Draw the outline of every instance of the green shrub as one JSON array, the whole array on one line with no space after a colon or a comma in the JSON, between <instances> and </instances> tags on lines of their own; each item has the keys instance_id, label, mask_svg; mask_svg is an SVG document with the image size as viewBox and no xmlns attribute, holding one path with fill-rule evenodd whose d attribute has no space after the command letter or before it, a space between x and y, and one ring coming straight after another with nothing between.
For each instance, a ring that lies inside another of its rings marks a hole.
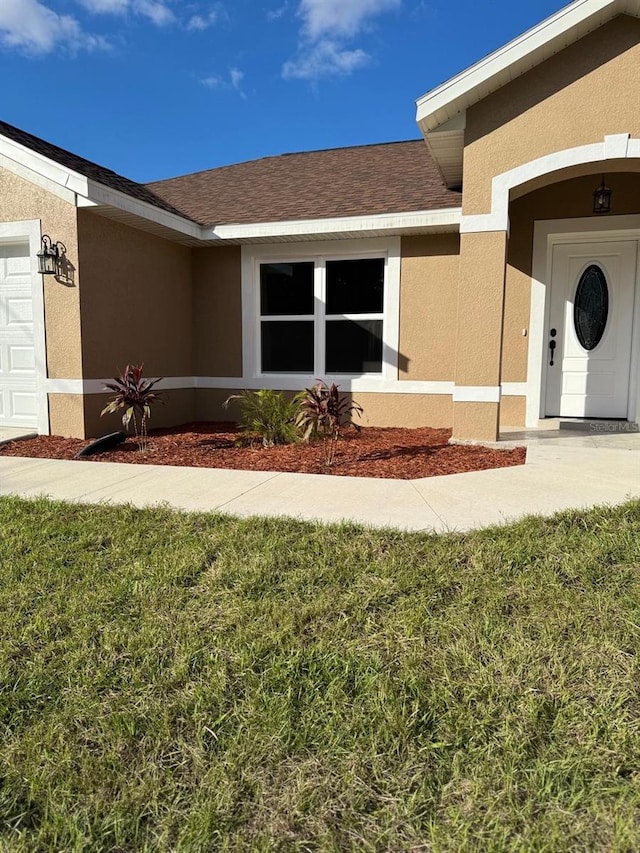
<instances>
[{"instance_id":1,"label":"green shrub","mask_svg":"<svg viewBox=\"0 0 640 853\"><path fill-rule=\"evenodd\" d=\"M241 394L231 395L223 404L226 409L232 401L237 401L240 409L240 417L239 421L240 431L237 441L243 444L253 444L260 443L265 447L274 445L295 443L300 440L300 432L296 422L299 407L300 395L288 400L283 393L267 389L262 389L254 392L245 390Z\"/></svg>"}]
</instances>

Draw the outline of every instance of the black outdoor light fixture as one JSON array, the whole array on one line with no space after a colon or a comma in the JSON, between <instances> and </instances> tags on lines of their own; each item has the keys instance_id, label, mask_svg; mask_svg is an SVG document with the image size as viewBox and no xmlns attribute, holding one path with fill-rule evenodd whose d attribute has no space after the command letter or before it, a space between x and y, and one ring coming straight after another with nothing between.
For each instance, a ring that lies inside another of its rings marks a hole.
<instances>
[{"instance_id":1,"label":"black outdoor light fixture","mask_svg":"<svg viewBox=\"0 0 640 853\"><path fill-rule=\"evenodd\" d=\"M47 234L42 236L42 249L37 255L39 268L39 272L44 275L59 275L61 260L66 254L66 246L58 240L55 244Z\"/></svg>"},{"instance_id":2,"label":"black outdoor light fixture","mask_svg":"<svg viewBox=\"0 0 640 853\"><path fill-rule=\"evenodd\" d=\"M604 174L603 176L601 184L593 193L594 202L593 205L593 214L608 214L611 210L611 199L612 193L611 189L606 186Z\"/></svg>"}]
</instances>

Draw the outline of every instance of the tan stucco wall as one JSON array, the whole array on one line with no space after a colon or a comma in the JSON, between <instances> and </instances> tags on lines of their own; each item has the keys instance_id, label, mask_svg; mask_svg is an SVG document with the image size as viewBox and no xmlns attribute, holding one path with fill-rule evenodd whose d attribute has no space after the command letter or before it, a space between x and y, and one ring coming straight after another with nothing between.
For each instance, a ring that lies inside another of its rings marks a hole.
<instances>
[{"instance_id":1,"label":"tan stucco wall","mask_svg":"<svg viewBox=\"0 0 640 853\"><path fill-rule=\"evenodd\" d=\"M462 234L461 240L460 281L458 304L456 350L456 384L462 386L496 386L499 382L504 283L504 271L506 244L506 234L502 232Z\"/></svg>"},{"instance_id":2,"label":"tan stucco wall","mask_svg":"<svg viewBox=\"0 0 640 853\"><path fill-rule=\"evenodd\" d=\"M502 397L500 405L500 427L511 426L524 426L526 419L526 397L519 396Z\"/></svg>"},{"instance_id":3,"label":"tan stucco wall","mask_svg":"<svg viewBox=\"0 0 640 853\"><path fill-rule=\"evenodd\" d=\"M224 401L231 395L240 393L242 390L242 386L240 382L237 389L202 389L197 391L195 397L195 405L196 419L200 421L235 421L238 415L238 409L233 403L226 409L223 408Z\"/></svg>"},{"instance_id":4,"label":"tan stucco wall","mask_svg":"<svg viewBox=\"0 0 640 853\"><path fill-rule=\"evenodd\" d=\"M81 438L85 438L84 421L85 399L81 395L65 394L49 394L48 399L50 422L50 431L52 435Z\"/></svg>"},{"instance_id":5,"label":"tan stucco wall","mask_svg":"<svg viewBox=\"0 0 640 853\"><path fill-rule=\"evenodd\" d=\"M399 376L400 380L453 381L455 369L455 340L460 242L458 234L442 234L430 236L404 237L401 244L400 332L399 343Z\"/></svg>"},{"instance_id":6,"label":"tan stucco wall","mask_svg":"<svg viewBox=\"0 0 640 853\"><path fill-rule=\"evenodd\" d=\"M54 241L61 241L67 247L67 257L74 267L78 268L78 242L75 207L71 204L22 178L0 167L0 221L5 222L41 219L41 234L48 234ZM79 297L80 292L79 269L75 270L75 285L71 287L56 282L52 276L44 277L44 294L48 375L52 378L79 378L82 374L82 356L80 342L80 320Z\"/></svg>"},{"instance_id":7,"label":"tan stucco wall","mask_svg":"<svg viewBox=\"0 0 640 853\"><path fill-rule=\"evenodd\" d=\"M149 429L180 425L196 420L195 414L195 391L191 389L177 389L162 391L162 403L154 404L148 424ZM123 429L121 415L111 414L100 417L100 413L110 399L109 394L92 394L85 397L85 421L87 438L95 437ZM54 395L61 397L65 395Z\"/></svg>"},{"instance_id":8,"label":"tan stucco wall","mask_svg":"<svg viewBox=\"0 0 640 853\"><path fill-rule=\"evenodd\" d=\"M446 395L432 395L389 393L354 393L352 398L364 408L364 415L358 422L365 426L388 427L398 426L409 427L418 427L451 428L453 415L452 397Z\"/></svg>"},{"instance_id":9,"label":"tan stucco wall","mask_svg":"<svg viewBox=\"0 0 640 853\"><path fill-rule=\"evenodd\" d=\"M439 428L452 427L452 401L449 395L428 395L389 393L353 392L353 399L364 408L363 418L356 420L360 425L382 427L399 426L414 427L429 426ZM196 416L198 420L211 420L215 421L234 420L237 416L237 409L232 403L226 411L221 405L227 397L240 392L240 388L233 390L200 390L196 392Z\"/></svg>"},{"instance_id":10,"label":"tan stucco wall","mask_svg":"<svg viewBox=\"0 0 640 853\"><path fill-rule=\"evenodd\" d=\"M242 376L242 316L241 293L241 250L239 246L193 250L193 316L194 366L196 375L213 377L222 376Z\"/></svg>"},{"instance_id":11,"label":"tan stucco wall","mask_svg":"<svg viewBox=\"0 0 640 853\"><path fill-rule=\"evenodd\" d=\"M491 180L493 176L552 152L603 140L605 135L624 133L640 138L640 113L637 85L637 73L640 66L640 20L622 15L600 28L468 109L465 137L463 210L465 214L487 213L491 206Z\"/></svg>"},{"instance_id":12,"label":"tan stucco wall","mask_svg":"<svg viewBox=\"0 0 640 853\"><path fill-rule=\"evenodd\" d=\"M97 215L87 210L78 210L78 229L80 244L80 266L82 277L81 307L84 379L108 378L128 363L145 363L145 373L150 376L189 376L193 375L192 332L191 254L190 249Z\"/></svg>"},{"instance_id":13,"label":"tan stucco wall","mask_svg":"<svg viewBox=\"0 0 640 853\"><path fill-rule=\"evenodd\" d=\"M495 441L498 435L499 405L494 403L462 402L455 403L453 438L462 441L472 440L477 441Z\"/></svg>"}]
</instances>

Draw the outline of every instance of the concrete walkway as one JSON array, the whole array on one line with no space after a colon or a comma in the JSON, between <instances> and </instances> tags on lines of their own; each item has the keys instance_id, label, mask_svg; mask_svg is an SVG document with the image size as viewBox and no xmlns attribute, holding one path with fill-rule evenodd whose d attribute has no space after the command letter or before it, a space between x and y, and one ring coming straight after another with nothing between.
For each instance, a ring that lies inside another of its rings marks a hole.
<instances>
[{"instance_id":1,"label":"concrete walkway","mask_svg":"<svg viewBox=\"0 0 640 853\"><path fill-rule=\"evenodd\" d=\"M84 461L69 461L0 457L0 495L47 496L63 500L87 503L129 503L141 507L161 504L188 511L218 511L239 516L270 515L333 522L348 520L373 526L428 531L459 531L506 522L531 513L549 515L561 509L620 503L631 497L640 497L640 434L591 435L549 430L543 434L508 434L509 442L528 444L527 464L523 466L413 480L392 480L300 474L172 467Z\"/></svg>"}]
</instances>

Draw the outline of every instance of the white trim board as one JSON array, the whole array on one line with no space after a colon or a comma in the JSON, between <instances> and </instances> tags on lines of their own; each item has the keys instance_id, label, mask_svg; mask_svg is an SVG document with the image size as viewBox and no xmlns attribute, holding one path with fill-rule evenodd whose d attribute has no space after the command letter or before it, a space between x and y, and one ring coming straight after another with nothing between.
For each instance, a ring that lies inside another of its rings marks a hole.
<instances>
[{"instance_id":1,"label":"white trim board","mask_svg":"<svg viewBox=\"0 0 640 853\"><path fill-rule=\"evenodd\" d=\"M499 403L502 392L500 386L456 386L453 395L453 402L470 402L493 403Z\"/></svg>"},{"instance_id":2,"label":"white trim board","mask_svg":"<svg viewBox=\"0 0 640 853\"><path fill-rule=\"evenodd\" d=\"M510 397L519 396L526 397L528 387L526 382L503 382L501 385L501 393L503 397Z\"/></svg>"},{"instance_id":3,"label":"white trim board","mask_svg":"<svg viewBox=\"0 0 640 853\"><path fill-rule=\"evenodd\" d=\"M251 378L235 377L207 377L203 376L181 377L166 377L159 382L156 388L161 391L190 389L203 390L254 390L267 389L287 391L299 391L316 383L317 377L310 375L284 375ZM325 376L327 383L335 382L342 390L367 393L442 395L453 395L454 383L445 381L389 380L374 378L346 378L342 376ZM114 381L110 378L89 380L75 379L48 379L47 390L50 394L90 395L112 393L105 390L105 383Z\"/></svg>"},{"instance_id":4,"label":"white trim board","mask_svg":"<svg viewBox=\"0 0 640 853\"><path fill-rule=\"evenodd\" d=\"M40 249L41 241L41 220L24 220L26 221L0 222L0 243L24 243L28 245L30 264L31 291L33 312L34 351L36 364L37 429L39 434L48 435L50 431L47 391L47 370L43 278L38 271L37 253Z\"/></svg>"},{"instance_id":5,"label":"white trim board","mask_svg":"<svg viewBox=\"0 0 640 853\"><path fill-rule=\"evenodd\" d=\"M161 380L156 387L160 390L258 390L264 388L287 391L297 391L315 383L317 378L309 375L253 378L233 377L208 377L202 376L180 377L167 377ZM340 376L328 376L325 380L338 383L343 391L354 391L362 393L413 394L444 396L453 396L456 389L454 381L404 380L385 380L365 378L346 379ZM104 390L106 382L112 382L112 378L87 380L77 379L47 379L46 391L51 394L90 395L112 393ZM526 383L515 383L504 383L501 389L501 396L526 396ZM486 394L484 387L478 386L478 396L483 399ZM495 388L492 387L490 396L495 398ZM464 393L472 393L467 387Z\"/></svg>"},{"instance_id":6,"label":"white trim board","mask_svg":"<svg viewBox=\"0 0 640 853\"><path fill-rule=\"evenodd\" d=\"M457 231L462 218L462 209L458 207L444 209L383 214L260 223L238 224L223 224L210 229L203 229L203 240L236 241L248 241L263 239L322 237L326 235L349 235L366 239L368 232L388 232L391 237L399 232L407 233L429 231Z\"/></svg>"},{"instance_id":7,"label":"white trim board","mask_svg":"<svg viewBox=\"0 0 640 853\"><path fill-rule=\"evenodd\" d=\"M623 241L640 241L640 215L610 216L605 220L591 218L539 221L534 226L529 333L528 368L526 415L526 427L535 427L545 415L544 401L545 397L547 362L546 332L549 316L549 297L553 246L564 243ZM636 341L632 355L629 409L636 422L640 417L640 402L638 388L640 349ZM640 284L636 282L635 330L640 329Z\"/></svg>"},{"instance_id":8,"label":"white trim board","mask_svg":"<svg viewBox=\"0 0 640 853\"><path fill-rule=\"evenodd\" d=\"M70 204L75 204L76 198L76 194L41 172L35 170L28 165L10 158L4 154L0 146L0 168L4 169L8 172L17 176L61 199Z\"/></svg>"}]
</instances>

